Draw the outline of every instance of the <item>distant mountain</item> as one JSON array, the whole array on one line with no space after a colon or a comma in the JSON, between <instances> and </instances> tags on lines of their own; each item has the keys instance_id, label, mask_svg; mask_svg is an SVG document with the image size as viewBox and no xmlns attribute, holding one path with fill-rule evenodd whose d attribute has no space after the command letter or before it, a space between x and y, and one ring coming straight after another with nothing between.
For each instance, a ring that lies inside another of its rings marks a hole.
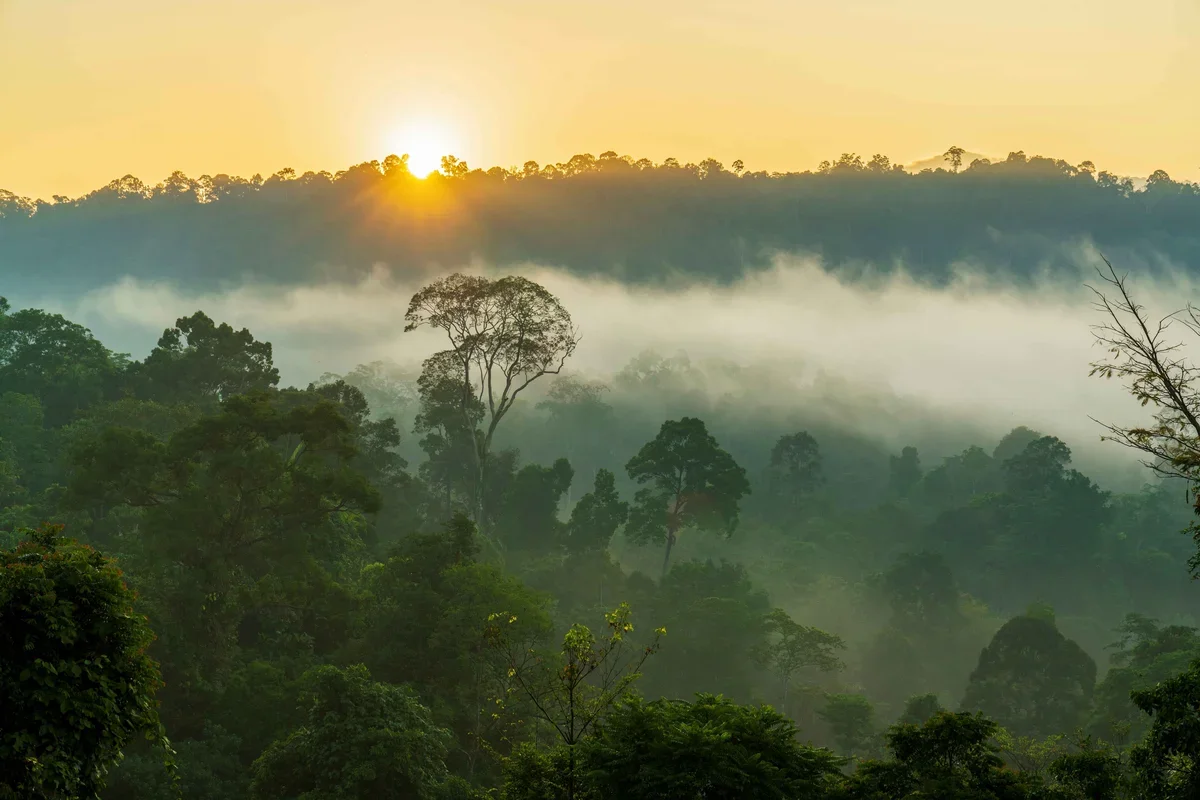
<instances>
[{"instance_id":1,"label":"distant mountain","mask_svg":"<svg viewBox=\"0 0 1200 800\"><path fill-rule=\"evenodd\" d=\"M951 169L951 165L948 158L943 154L934 156L908 164L905 169L910 172L918 173L926 169L936 169L940 168ZM964 168L969 166L974 160L984 158L992 158L983 154L968 151L963 153L962 160L962 165Z\"/></svg>"}]
</instances>

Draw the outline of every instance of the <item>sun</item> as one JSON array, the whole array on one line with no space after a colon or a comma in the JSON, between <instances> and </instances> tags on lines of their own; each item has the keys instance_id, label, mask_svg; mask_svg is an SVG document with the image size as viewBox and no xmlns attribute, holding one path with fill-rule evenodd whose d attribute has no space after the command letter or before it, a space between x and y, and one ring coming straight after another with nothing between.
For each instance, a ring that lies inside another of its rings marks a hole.
<instances>
[{"instance_id":1,"label":"sun","mask_svg":"<svg viewBox=\"0 0 1200 800\"><path fill-rule=\"evenodd\" d=\"M431 120L421 120L412 122L398 130L393 139L393 146L398 154L408 154L408 169L415 177L423 179L440 168L442 157L448 155L455 155L456 142L452 131L442 123Z\"/></svg>"}]
</instances>

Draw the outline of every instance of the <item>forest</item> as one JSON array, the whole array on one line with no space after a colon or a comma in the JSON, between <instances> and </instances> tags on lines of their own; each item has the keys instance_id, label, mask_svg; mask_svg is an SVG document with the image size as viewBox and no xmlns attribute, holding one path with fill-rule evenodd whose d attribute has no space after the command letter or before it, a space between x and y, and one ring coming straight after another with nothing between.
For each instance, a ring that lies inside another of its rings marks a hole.
<instances>
[{"instance_id":1,"label":"forest","mask_svg":"<svg viewBox=\"0 0 1200 800\"><path fill-rule=\"evenodd\" d=\"M128 174L84 196L31 199L0 190L0 263L6 264L6 297L79 294L122 279L169 281L194 290L214 290L234 281L293 286L320 278L356 281L381 264L400 276L444 274L476 261L499 267L531 263L643 285L692 279L724 284L769 266L777 253L808 253L850 278L902 270L932 284L944 283L966 264L1027 282L1043 274L1076 279L1079 247L1096 247L1127 268L1148 272L1183 271L1200 260L1200 236L1194 223L1200 210L1200 188L1158 170L1141 186L1091 164L1013 152L1003 159L963 162L961 148L949 148L944 167L911 174L882 153L868 159L850 152L806 172L768 173L736 161L728 167L711 158L696 164L619 156L613 151L577 155L564 163L476 169L449 155L441 171L421 180L409 173L406 156L391 156L334 173L283 169L265 178L174 173L155 185Z\"/></svg>"},{"instance_id":2,"label":"forest","mask_svg":"<svg viewBox=\"0 0 1200 800\"><path fill-rule=\"evenodd\" d=\"M344 800L375 798L787 798L824 800L1192 798L1200 795L1200 626L1193 612L1200 555L1195 517L1200 428L1195 369L1178 354L1174 334L1134 301L1123 277L1110 267L1098 296L1096 336L1107 355L1091 367L1145 404L1145 428L1099 424L1116 452L1129 447L1147 459L1145 487L1132 492L1106 488L1073 467L1071 443L1025 425L939 460L828 425L799 426L750 412L740 398L702 393L688 358L640 354L606 382L570 370L581 336L561 300L529 278L454 274L428 281L408 304L405 330L434 329L445 343L414 375L385 362L349 365L303 387L282 385L273 344L198 311L175 322L143 359L116 352L62 314L0 301L0 797L21 798ZM1200 203L1194 188L1157 179L1141 192L1080 170L1011 160L940 175L896 176L886 162L830 164L819 176L773 176L627 164L608 182L607 167L587 166L616 193L649 178L665 193L680 182L713 180L712 208L750 191L774 202L790 193L853 192L850 181L898 181L935 194L952 180L992 204L1041 169L1053 189L1115 212L1160 197L1158 222L1130 235L1165 235L1173 214ZM90 198L39 206L9 199L0 227L3 248L50 247L64 230L109 230L110 219L198 236L203 212L346 201L356 180L381 192L401 163L335 177L107 189ZM593 178L529 164L519 181L546 181L529 199L553 207L554 186ZM448 164L463 193L507 192L513 174L476 173ZM1198 332L1197 315L1170 318Z\"/></svg>"}]
</instances>

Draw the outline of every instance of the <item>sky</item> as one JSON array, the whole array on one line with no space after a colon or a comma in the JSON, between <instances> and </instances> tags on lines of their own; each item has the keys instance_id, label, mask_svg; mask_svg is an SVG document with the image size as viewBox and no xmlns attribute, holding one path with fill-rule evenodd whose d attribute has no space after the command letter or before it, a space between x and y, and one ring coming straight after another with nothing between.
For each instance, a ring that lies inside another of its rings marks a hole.
<instances>
[{"instance_id":1,"label":"sky","mask_svg":"<svg viewBox=\"0 0 1200 800\"><path fill-rule=\"evenodd\" d=\"M574 153L613 150L636 157L743 160L748 169L804 170L844 152L883 153L904 164L955 146L1000 157L1018 149L1139 177L1161 167L1177 178L1200 179L1200 0L838 0L605 0L438 0L0 0L0 187L28 196L79 195L129 172L154 183L179 168L190 175L271 173L283 168L336 170L395 152L452 153L479 167L565 161Z\"/></svg>"}]
</instances>

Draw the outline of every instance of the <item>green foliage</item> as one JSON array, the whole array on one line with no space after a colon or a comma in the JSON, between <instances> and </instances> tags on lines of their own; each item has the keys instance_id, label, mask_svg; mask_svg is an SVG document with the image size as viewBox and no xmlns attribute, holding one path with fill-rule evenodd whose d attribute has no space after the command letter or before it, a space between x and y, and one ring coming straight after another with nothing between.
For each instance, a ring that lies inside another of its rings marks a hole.
<instances>
[{"instance_id":1,"label":"green foliage","mask_svg":"<svg viewBox=\"0 0 1200 800\"><path fill-rule=\"evenodd\" d=\"M254 763L251 796L256 800L288 800L299 796L313 800L437 798L448 776L445 763L451 733L435 725L429 712L410 691L403 687L374 682L365 666L354 666L343 669L323 665L307 673L301 703L306 713L306 723L269 746Z\"/></svg>"},{"instance_id":2,"label":"green foliage","mask_svg":"<svg viewBox=\"0 0 1200 800\"><path fill-rule=\"evenodd\" d=\"M560 551L564 546L566 534L565 526L558 520L558 508L574 477L574 470L566 459L558 459L551 467L529 464L516 472L496 510L494 527L498 537L509 552L545 554Z\"/></svg>"},{"instance_id":3,"label":"green foliage","mask_svg":"<svg viewBox=\"0 0 1200 800\"><path fill-rule=\"evenodd\" d=\"M70 421L77 412L101 401L114 390L122 362L93 337L89 330L58 315L35 309L23 309L12 313L7 301L0 297L0 394L11 392L35 396L44 411L47 424L55 427Z\"/></svg>"},{"instance_id":4,"label":"green foliage","mask_svg":"<svg viewBox=\"0 0 1200 800\"><path fill-rule=\"evenodd\" d=\"M1073 641L1065 638L1050 620L1021 616L1010 620L995 635L991 643L981 652L978 664L971 676L963 703L964 708L982 712L1016 734L1041 737L1072 730L1084 722L1094 691L1096 675L1096 663Z\"/></svg>"},{"instance_id":5,"label":"green foliage","mask_svg":"<svg viewBox=\"0 0 1200 800\"><path fill-rule=\"evenodd\" d=\"M478 429L485 416L485 406L466 383L453 360L445 356L427 361L417 381L419 408L414 421L414 432L423 435L419 442L427 460L420 466L420 474L441 501L440 513L447 519L460 505L474 515L476 507L475 495L477 491L475 465Z\"/></svg>"},{"instance_id":6,"label":"green foliage","mask_svg":"<svg viewBox=\"0 0 1200 800\"><path fill-rule=\"evenodd\" d=\"M1200 797L1200 685L1200 661L1195 661L1185 672L1147 689L1133 692L1132 698L1137 707L1153 717L1150 730L1144 741L1132 749L1131 764L1147 796L1163 800Z\"/></svg>"},{"instance_id":7,"label":"green foliage","mask_svg":"<svg viewBox=\"0 0 1200 800\"><path fill-rule=\"evenodd\" d=\"M667 575L671 550L682 530L693 528L732 534L738 520L740 499L751 491L745 472L708 432L702 420L685 416L680 421L664 421L656 438L645 445L625 466L629 476L644 487L637 492L625 532L632 541L643 544L666 542L662 576Z\"/></svg>"},{"instance_id":8,"label":"green foliage","mask_svg":"<svg viewBox=\"0 0 1200 800\"><path fill-rule=\"evenodd\" d=\"M1112 737L1119 732L1135 741L1140 740L1149 728L1151 719L1132 702L1131 695L1134 691L1145 690L1187 671L1191 662L1200 657L1200 635L1194 627L1176 625L1164 626L1142 615L1130 614L1118 630L1122 638L1109 647L1113 651L1110 668L1096 688L1091 729L1096 736Z\"/></svg>"},{"instance_id":9,"label":"green foliage","mask_svg":"<svg viewBox=\"0 0 1200 800\"><path fill-rule=\"evenodd\" d=\"M816 440L806 430L780 437L771 451L766 474L766 490L771 516L782 524L795 523L802 514L812 510L807 507L811 496L825 484L820 448Z\"/></svg>"},{"instance_id":10,"label":"green foliage","mask_svg":"<svg viewBox=\"0 0 1200 800\"><path fill-rule=\"evenodd\" d=\"M750 700L758 675L753 655L768 644L767 616L771 610L768 596L754 586L746 569L737 564L692 561L678 563L660 584L648 610L654 620L666 626L671 632L670 644L655 661L647 676L647 691L681 700L709 688L741 701Z\"/></svg>"},{"instance_id":11,"label":"green foliage","mask_svg":"<svg viewBox=\"0 0 1200 800\"><path fill-rule=\"evenodd\" d=\"M868 646L866 657L875 663L887 665L885 669L875 670L863 681L867 689L880 701L896 709L910 694L913 688L934 689L943 694L958 694L982 643L964 611L966 602L945 559L939 554L924 551L916 554L902 553L888 569L871 582L891 611L887 625ZM929 653L938 653L937 659L929 659Z\"/></svg>"},{"instance_id":12,"label":"green foliage","mask_svg":"<svg viewBox=\"0 0 1200 800\"><path fill-rule=\"evenodd\" d=\"M919 725L898 723L887 732L887 746L892 756L891 760L862 762L839 796L849 800L918 800L922 798L951 798L965 800L1023 800L1037 795L1038 783L1003 768L1003 762L992 739L998 731L996 724L983 716L960 713L940 712Z\"/></svg>"},{"instance_id":13,"label":"green foliage","mask_svg":"<svg viewBox=\"0 0 1200 800\"><path fill-rule=\"evenodd\" d=\"M110 769L121 760L123 748L140 733L158 741L167 754L171 753L159 722L155 694L161 683L157 666L145 652L153 637L146 619L133 611L134 597L113 561L88 547L61 537L59 528L47 526L32 532L13 550L0 550L0 698L0 794L16 798L96 797Z\"/></svg>"},{"instance_id":14,"label":"green foliage","mask_svg":"<svg viewBox=\"0 0 1200 800\"><path fill-rule=\"evenodd\" d=\"M1121 754L1108 745L1095 743L1089 739L1083 739L1077 752L1063 754L1050 765L1050 773L1057 789L1068 797L1086 800L1114 800L1125 796L1128 782L1124 760Z\"/></svg>"},{"instance_id":15,"label":"green foliage","mask_svg":"<svg viewBox=\"0 0 1200 800\"><path fill-rule=\"evenodd\" d=\"M849 694L842 693L827 695L825 705L819 713L822 719L827 723L840 750L847 755L865 754L871 750L876 733L874 709L869 699L860 694Z\"/></svg>"},{"instance_id":16,"label":"green foliage","mask_svg":"<svg viewBox=\"0 0 1200 800\"><path fill-rule=\"evenodd\" d=\"M272 344L256 341L248 329L236 330L226 323L218 325L199 310L191 316L179 318L174 328L166 329L147 358L132 368L131 378L137 392L148 399L171 402L186 401L195 403L218 402L236 395L275 388L279 379L279 372L273 365Z\"/></svg>"},{"instance_id":17,"label":"green foliage","mask_svg":"<svg viewBox=\"0 0 1200 800\"><path fill-rule=\"evenodd\" d=\"M502 745L510 719L483 709L490 699L503 692L508 664L494 654L488 637L489 619L501 608L518 618L505 629L511 640L535 645L545 640L551 629L547 599L492 565L478 563L479 544L474 525L461 513L436 533L413 535L401 541L386 563L367 568L367 595L361 637L349 644L346 656L362 660L378 678L392 682L413 684L427 696L441 699L435 710L440 723L453 729L458 749L451 755L469 774L482 769L483 760Z\"/></svg>"},{"instance_id":18,"label":"green foliage","mask_svg":"<svg viewBox=\"0 0 1200 800\"><path fill-rule=\"evenodd\" d=\"M808 670L818 670L824 672L840 670L844 666L837 653L846 649L845 643L840 637L813 627L800 625L781 609L774 609L766 617L765 626L767 641L754 648L755 659L780 680L782 691L780 710L787 714L788 689L794 676Z\"/></svg>"},{"instance_id":19,"label":"green foliage","mask_svg":"<svg viewBox=\"0 0 1200 800\"><path fill-rule=\"evenodd\" d=\"M841 760L829 751L799 744L794 723L767 706L739 706L719 696L699 695L694 702L662 700L647 703L636 698L617 707L599 726L594 737L581 748L581 763L594 796L641 800L700 797L733 800L737 798L814 798L822 796L836 781Z\"/></svg>"},{"instance_id":20,"label":"green foliage","mask_svg":"<svg viewBox=\"0 0 1200 800\"><path fill-rule=\"evenodd\" d=\"M911 446L903 448L900 456L889 456L889 490L894 496L903 498L908 497L919 484L923 475L917 449Z\"/></svg>"},{"instance_id":21,"label":"green foliage","mask_svg":"<svg viewBox=\"0 0 1200 800\"><path fill-rule=\"evenodd\" d=\"M102 800L181 800L247 800L249 791L248 763L239 758L242 741L218 725L206 724L201 738L173 742L178 766L174 773L164 768L161 755L143 748L127 752L124 760L111 774Z\"/></svg>"},{"instance_id":22,"label":"green foliage","mask_svg":"<svg viewBox=\"0 0 1200 800\"><path fill-rule=\"evenodd\" d=\"M570 314L556 297L542 286L518 275L494 279L456 274L438 279L413 295L405 316L405 332L427 326L446 334L451 347L428 358L421 369L429 391L458 412L458 430L471 438L472 513L490 542L485 466L492 451L492 441L502 419L510 412L520 394L543 376L559 374L579 341Z\"/></svg>"},{"instance_id":23,"label":"green foliage","mask_svg":"<svg viewBox=\"0 0 1200 800\"><path fill-rule=\"evenodd\" d=\"M568 751L563 745L541 750L530 741L519 744L503 761L501 799L506 800L559 800L566 797L569 790L571 769ZM586 784L576 788L576 797L593 797Z\"/></svg>"},{"instance_id":24,"label":"green foliage","mask_svg":"<svg viewBox=\"0 0 1200 800\"><path fill-rule=\"evenodd\" d=\"M575 748L588 736L610 710L630 692L646 659L657 651L659 640L667 632L662 628L657 629L645 645L640 645L631 640L634 630L629 605L623 604L605 616L607 636L599 641L587 626L575 623L564 635L560 650L555 653L540 652L517 634L518 617L510 612L495 613L489 620L487 634L490 645L506 667L510 684L495 703L504 710L506 701L528 703L531 714L549 726L556 743L566 748L568 765L565 777L565 798L577 798L580 785Z\"/></svg>"},{"instance_id":25,"label":"green foliage","mask_svg":"<svg viewBox=\"0 0 1200 800\"><path fill-rule=\"evenodd\" d=\"M279 395L255 393L228 398L217 415L201 418L164 441L142 431L110 427L80 442L72 454L71 499L82 508L124 507L138 511L137 563L178 565L146 582L147 603L162 623L158 649L168 680L168 696L188 699L189 716L171 720L198 734L205 695L211 694L231 664L247 621L258 629L253 637L275 648L328 651L345 638L345 631L329 621L347 611L348 597L327 575L344 552L361 545L360 515L377 509L377 494L362 475L349 466L356 453L349 424L334 404L309 396L307 402L287 402Z\"/></svg>"},{"instance_id":26,"label":"green foliage","mask_svg":"<svg viewBox=\"0 0 1200 800\"><path fill-rule=\"evenodd\" d=\"M1062 244L1091 240L1100 250L1162 254L1165 263L1189 264L1198 247L1192 222L1200 196L1193 184L1160 174L1144 188L1092 165L1017 152L993 161L910 174L881 154L868 159L849 153L808 170L777 173L736 162L731 171L712 158L694 163L582 152L557 163L474 170L452 157L432 182L416 181L397 156L331 170L256 176L174 174L157 186L127 176L66 202L42 204L0 191L0 259L19 277L86 289L109 285L126 275L159 276L180 282L185 289L212 291L250 275L283 286L325 278L324 265L340 264L352 274L365 274L383 253L392 264L534 263L559 265L580 276L618 274L636 285L682 277L731 283L750 271L770 269L772 252L820 252L828 263L915 270L920 281L947 282L964 258L994 266L1006 280L1031 281L1041 269L1071 268L1077 256ZM430 188L447 201L434 219L429 218ZM386 216L393 224L366 224ZM848 265L846 279L861 274Z\"/></svg>"},{"instance_id":27,"label":"green foliage","mask_svg":"<svg viewBox=\"0 0 1200 800\"><path fill-rule=\"evenodd\" d=\"M629 504L621 500L615 486L615 475L607 469L599 469L596 474L592 491L581 497L572 510L567 527L567 550L574 555L605 551L617 529L627 521L629 513Z\"/></svg>"},{"instance_id":28,"label":"green foliage","mask_svg":"<svg viewBox=\"0 0 1200 800\"><path fill-rule=\"evenodd\" d=\"M535 413L508 413L521 380L543 374L533 358L517 382L466 338L429 361L414 387L400 371L373 365L299 389L277 390L270 346L198 315L183 320L143 364L89 362L89 334L64 320L33 314L24 356L20 392L0 381L0 537L15 544L18 529L45 518L62 521L119 560L158 634L148 651L163 664L162 717L177 744L177 773L162 765L161 745L129 742L104 791L104 800L246 799L259 755L259 792L344 799L370 795L372 778L407 768L388 742L417 743L403 731L435 729L430 776L418 793L449 799L488 789L513 798L608 798L618 783L632 795L739 796L1068 800L1191 792L1190 694L1165 690L1198 652L1186 572L1189 543L1172 533L1190 513L1181 483L1163 482L1134 495L1110 496L1070 466L1070 449L1060 440L1018 427L993 448L972 447L923 474L915 446L891 457L884 446L797 409L780 439L779 416L760 413L761 375L727 365L722 380L745 387L714 401L713 371L681 356L635 358L606 398L603 384L556 379ZM541 315L549 330L564 321L539 287L462 279L437 296L461 322L494 312ZM874 721L900 717L888 761L860 761L853 777L839 780L830 754L798 746L790 722L724 701L674 702L716 690L744 703L769 698L823 742L862 758L880 750ZM1128 616L1109 671L1089 703L1095 665L1055 629L1054 609L1087 648L1101 646L1102 629L1132 607L1173 622ZM631 541L666 541L665 574L657 583L642 572L655 556L611 542L623 524ZM978 655L964 707L985 709L1012 730L941 710L937 697L960 697ZM746 739L813 778L787 789ZM777 447L747 506L750 484L737 461L771 449ZM657 656L657 636L630 630L627 603L672 634ZM563 524L558 514L576 471L596 477ZM684 560L670 547L685 528L729 533L741 521L743 536L687 538ZM987 606L1030 609L979 652L999 623ZM1131 781L1121 748L1145 734ZM646 429L670 414L683 415L642 447ZM710 437L700 417L721 428L728 453ZM830 176L857 173L851 158L830 166ZM508 330L495 330L494 344L521 349ZM1066 735L1083 721L1102 742ZM419 695L424 711L387 716ZM610 470L632 451L625 485ZM419 443L400 436L415 411ZM628 703L635 685L660 701ZM510 420L499 443L490 439L500 415ZM305 790L281 780L294 772L312 783ZM619 603L601 635L592 622ZM627 746L609 726L641 735ZM489 406L488 385L509 398ZM712 180L735 179L710 163ZM414 476L406 463L426 452Z\"/></svg>"},{"instance_id":29,"label":"green foliage","mask_svg":"<svg viewBox=\"0 0 1200 800\"><path fill-rule=\"evenodd\" d=\"M630 638L634 631L629 604L623 604L605 616L607 636L599 642L587 626L575 623L564 635L560 650L555 653L540 652L517 634L518 617L510 612L493 613L488 621L487 635L490 645L501 657L514 690L532 704L540 718L549 724L564 745L573 746L582 740L608 710L629 692L647 658L658 650L658 639L666 633L664 628L657 629L646 645L639 645Z\"/></svg>"},{"instance_id":30,"label":"green foliage","mask_svg":"<svg viewBox=\"0 0 1200 800\"><path fill-rule=\"evenodd\" d=\"M899 724L916 725L921 725L937 714L945 710L942 706L936 694L924 694L911 696L906 702L904 709L898 721Z\"/></svg>"}]
</instances>

